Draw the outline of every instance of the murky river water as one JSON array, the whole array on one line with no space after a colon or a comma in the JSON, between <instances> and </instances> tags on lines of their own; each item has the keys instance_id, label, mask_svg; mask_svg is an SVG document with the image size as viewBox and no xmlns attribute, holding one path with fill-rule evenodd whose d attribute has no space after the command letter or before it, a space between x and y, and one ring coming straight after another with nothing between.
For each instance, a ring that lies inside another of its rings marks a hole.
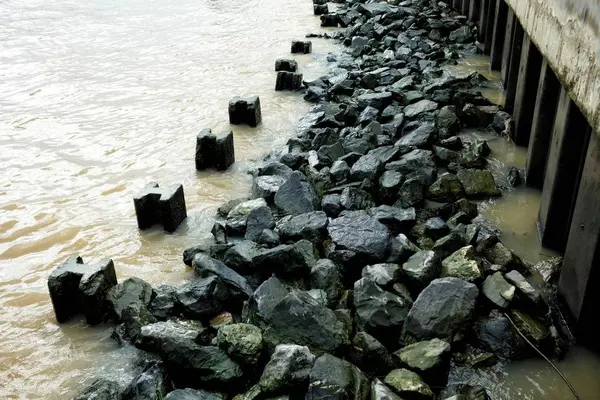
<instances>
[{"instance_id":1,"label":"murky river water","mask_svg":"<svg viewBox=\"0 0 600 400\"><path fill-rule=\"evenodd\" d=\"M90 328L80 321L56 325L45 282L50 271L71 253L80 253L86 259L113 257L120 280L135 275L154 284L179 282L192 276L181 262L181 250L207 236L214 209L224 201L246 194L251 182L244 170L270 149L283 144L293 133L296 122L309 106L297 95L274 92L274 59L288 55L290 41L320 29L318 18L312 16L312 3L307 0L194 0L124 0L117 3L105 0L0 0L0 231L0 398L67 399L95 375L121 376L132 356L112 343L109 327ZM196 173L193 160L195 136L201 128L228 129L227 104L231 96L259 94L263 111L263 125L256 129L234 128L237 163L226 173ZM131 198L149 181L184 184L189 217L175 235L165 235L160 229L138 233ZM518 189L494 204L485 205L485 213L506 232L515 232L515 243L504 240L518 250L531 248L535 242L533 227L539 194ZM544 364L534 361L510 366L498 375L498 388L507 384L534 399L563 399L566 394ZM579 350L573 361L562 364L583 393L599 393L598 381L588 382L590 369L600 367L596 359ZM313 39L313 55L296 57L306 78L315 78L326 71L325 55L336 47L334 43ZM497 398L510 399L513 392L500 391ZM497 152L507 154L503 147L491 146ZM515 203L524 209L515 216Z\"/></svg>"}]
</instances>

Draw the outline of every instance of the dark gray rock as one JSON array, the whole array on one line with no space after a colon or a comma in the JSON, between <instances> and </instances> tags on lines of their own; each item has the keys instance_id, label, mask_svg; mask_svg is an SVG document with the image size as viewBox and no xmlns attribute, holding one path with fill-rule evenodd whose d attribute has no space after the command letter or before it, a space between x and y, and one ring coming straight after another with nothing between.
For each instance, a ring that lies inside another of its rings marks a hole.
<instances>
[{"instance_id":1,"label":"dark gray rock","mask_svg":"<svg viewBox=\"0 0 600 400\"><path fill-rule=\"evenodd\" d=\"M267 327L262 334L269 349L274 349L277 345L291 343L307 346L316 354L321 354L326 352L333 353L348 343L348 332L344 324L338 320L334 312L321 304L306 292L290 292L276 305L266 317L264 321Z\"/></svg>"},{"instance_id":2,"label":"dark gray rock","mask_svg":"<svg viewBox=\"0 0 600 400\"><path fill-rule=\"evenodd\" d=\"M450 363L450 356L451 348L450 344L440 339L435 338L430 340L415 343L405 347L394 353L405 367L417 373L425 379L429 383L436 386L444 386L447 382Z\"/></svg>"},{"instance_id":3,"label":"dark gray rock","mask_svg":"<svg viewBox=\"0 0 600 400\"><path fill-rule=\"evenodd\" d=\"M250 272L254 263L254 259L264 250L256 243L248 240L244 240L237 243L226 251L223 256L223 263L235 271L242 274L246 274ZM257 239L261 238L259 234Z\"/></svg>"},{"instance_id":4,"label":"dark gray rock","mask_svg":"<svg viewBox=\"0 0 600 400\"><path fill-rule=\"evenodd\" d=\"M81 393L73 398L73 400L122 400L122 391L118 383L105 379L100 378L96 380Z\"/></svg>"},{"instance_id":5,"label":"dark gray rock","mask_svg":"<svg viewBox=\"0 0 600 400\"><path fill-rule=\"evenodd\" d=\"M84 264L82 258L78 256L71 256L57 267L49 276L47 284L57 320L60 323L65 322L78 313L84 313L88 324L96 324L102 322L109 312L105 299L108 292L117 284L117 280L113 262L109 259L104 259L96 264Z\"/></svg>"},{"instance_id":6,"label":"dark gray rock","mask_svg":"<svg viewBox=\"0 0 600 400\"><path fill-rule=\"evenodd\" d=\"M370 208L375 206L375 203L371 195L367 192L361 189L354 187L346 187L342 192L340 199L340 204L344 209L353 211L358 210L362 210Z\"/></svg>"},{"instance_id":7,"label":"dark gray rock","mask_svg":"<svg viewBox=\"0 0 600 400\"><path fill-rule=\"evenodd\" d=\"M352 180L357 181L361 181L365 179L373 180L378 178L383 169L383 163L378 157L374 156L370 152L360 158L359 158L357 162L353 165L350 171L350 176Z\"/></svg>"},{"instance_id":8,"label":"dark gray rock","mask_svg":"<svg viewBox=\"0 0 600 400\"><path fill-rule=\"evenodd\" d=\"M386 374L397 366L395 361L384 345L372 336L365 332L358 332L352 340L352 347L347 359L371 376L381 376Z\"/></svg>"},{"instance_id":9,"label":"dark gray rock","mask_svg":"<svg viewBox=\"0 0 600 400\"><path fill-rule=\"evenodd\" d=\"M227 244L227 233L226 229L224 225L217 221L213 225L212 230L211 228L211 233L214 237L215 243L220 244Z\"/></svg>"},{"instance_id":10,"label":"dark gray rock","mask_svg":"<svg viewBox=\"0 0 600 400\"><path fill-rule=\"evenodd\" d=\"M326 213L328 217L335 218L343 211L343 207L341 205L341 196L338 194L330 194L323 196L322 200L321 205L322 210Z\"/></svg>"},{"instance_id":11,"label":"dark gray rock","mask_svg":"<svg viewBox=\"0 0 600 400\"><path fill-rule=\"evenodd\" d=\"M328 224L328 219L326 213L321 211L316 211L282 219L277 226L277 231L279 234L282 241L296 241L305 239L319 245L327 234L326 228Z\"/></svg>"},{"instance_id":12,"label":"dark gray rock","mask_svg":"<svg viewBox=\"0 0 600 400\"><path fill-rule=\"evenodd\" d=\"M401 398L422 400L429 399L433 399L434 397L433 393L430 388L419 375L406 369L397 369L390 372L385 378L384 382L397 394L401 396Z\"/></svg>"},{"instance_id":13,"label":"dark gray rock","mask_svg":"<svg viewBox=\"0 0 600 400\"><path fill-rule=\"evenodd\" d=\"M417 206L421 204L425 198L425 194L426 186L421 179L417 178L411 178L404 181L402 185L398 194L398 199L395 204L396 207L407 208Z\"/></svg>"},{"instance_id":14,"label":"dark gray rock","mask_svg":"<svg viewBox=\"0 0 600 400\"><path fill-rule=\"evenodd\" d=\"M383 224L387 226L390 231L394 234L405 232L409 232L414 225L416 220L416 212L414 208L401 208L383 205L378 207L372 208L367 211L369 215L376 219Z\"/></svg>"},{"instance_id":15,"label":"dark gray rock","mask_svg":"<svg viewBox=\"0 0 600 400\"><path fill-rule=\"evenodd\" d=\"M325 166L329 166L342 157L346 154L345 146L340 140L331 145L324 145L319 148L317 152L317 156L318 162Z\"/></svg>"},{"instance_id":16,"label":"dark gray rock","mask_svg":"<svg viewBox=\"0 0 600 400\"><path fill-rule=\"evenodd\" d=\"M457 339L461 338L463 333L468 329L472 320L479 291L476 286L458 278L441 278L433 281L420 293L409 313L404 324L403 338L407 342L413 342L431 339L436 337L452 343Z\"/></svg>"},{"instance_id":17,"label":"dark gray rock","mask_svg":"<svg viewBox=\"0 0 600 400\"><path fill-rule=\"evenodd\" d=\"M493 119L492 126L497 133L500 133L506 130L511 130L509 126L512 122L512 118L510 114L504 111L499 111L494 117Z\"/></svg>"},{"instance_id":18,"label":"dark gray rock","mask_svg":"<svg viewBox=\"0 0 600 400\"><path fill-rule=\"evenodd\" d=\"M439 131L440 137L447 138L452 136L456 134L460 131L460 122L453 106L446 106L441 108L438 114L437 119L437 123Z\"/></svg>"},{"instance_id":19,"label":"dark gray rock","mask_svg":"<svg viewBox=\"0 0 600 400\"><path fill-rule=\"evenodd\" d=\"M434 217L427 220L424 225L424 234L429 237L435 240L444 236L450 231L446 223L442 218L438 217Z\"/></svg>"},{"instance_id":20,"label":"dark gray rock","mask_svg":"<svg viewBox=\"0 0 600 400\"><path fill-rule=\"evenodd\" d=\"M206 278L210 276L217 276L227 288L232 296L237 298L243 301L248 299L253 293L252 289L245 278L227 266L222 262L202 253L198 253L194 258L192 265L196 274L202 278Z\"/></svg>"},{"instance_id":21,"label":"dark gray rock","mask_svg":"<svg viewBox=\"0 0 600 400\"><path fill-rule=\"evenodd\" d=\"M196 321L169 320L152 323L141 327L140 332L135 343L136 347L149 352L156 353L160 353L162 346L168 341L174 342L187 341L203 345L209 344L212 338L209 330L203 327L201 323Z\"/></svg>"},{"instance_id":22,"label":"dark gray rock","mask_svg":"<svg viewBox=\"0 0 600 400\"><path fill-rule=\"evenodd\" d=\"M171 388L170 381L162 365L158 363L153 363L143 371L140 375L136 376L128 386L123 394L123 400L163 400L170 388Z\"/></svg>"},{"instance_id":23,"label":"dark gray rock","mask_svg":"<svg viewBox=\"0 0 600 400\"><path fill-rule=\"evenodd\" d=\"M263 392L272 395L287 393L304 393L308 388L310 373L314 363L315 357L310 351L309 347L290 344L283 344L277 346L269 361L265 367L259 382L260 387Z\"/></svg>"},{"instance_id":24,"label":"dark gray rock","mask_svg":"<svg viewBox=\"0 0 600 400\"><path fill-rule=\"evenodd\" d=\"M514 329L507 318L498 311L492 311L489 316L479 319L474 325L473 330L475 334L475 340L478 346L502 359L522 359L528 355L527 345Z\"/></svg>"},{"instance_id":25,"label":"dark gray rock","mask_svg":"<svg viewBox=\"0 0 600 400\"><path fill-rule=\"evenodd\" d=\"M312 43L309 41L292 41L291 48L291 53L296 53L307 54L311 52L312 50Z\"/></svg>"},{"instance_id":26,"label":"dark gray rock","mask_svg":"<svg viewBox=\"0 0 600 400\"><path fill-rule=\"evenodd\" d=\"M266 206L262 206L257 208L252 209L247 216L246 220L246 224L245 239L252 241L257 241L264 229L273 229L275 226L275 222L270 209Z\"/></svg>"},{"instance_id":27,"label":"dark gray rock","mask_svg":"<svg viewBox=\"0 0 600 400\"><path fill-rule=\"evenodd\" d=\"M263 165L258 168L257 172L257 176L278 176L286 178L292 174L293 170L288 166L280 162L276 161L269 161ZM223 216L227 216L228 212L222 215Z\"/></svg>"},{"instance_id":28,"label":"dark gray rock","mask_svg":"<svg viewBox=\"0 0 600 400\"><path fill-rule=\"evenodd\" d=\"M242 234L246 231L248 217L253 210L263 207L268 207L264 198L258 198L257 199L245 201L237 205L227 214L226 225L228 232L235 234Z\"/></svg>"},{"instance_id":29,"label":"dark gray rock","mask_svg":"<svg viewBox=\"0 0 600 400\"><path fill-rule=\"evenodd\" d=\"M416 149L404 155L397 161L390 162L386 166L387 170L397 171L407 175L415 171L423 169L433 168L433 169L437 168L432 151L420 149Z\"/></svg>"},{"instance_id":30,"label":"dark gray rock","mask_svg":"<svg viewBox=\"0 0 600 400\"><path fill-rule=\"evenodd\" d=\"M262 331L257 326L242 323L226 325L220 328L217 335L217 344L222 349L233 359L244 365L255 365L258 361L263 348L263 342Z\"/></svg>"},{"instance_id":31,"label":"dark gray rock","mask_svg":"<svg viewBox=\"0 0 600 400\"><path fill-rule=\"evenodd\" d=\"M440 264L440 260L436 253L432 251L418 251L407 260L402 266L402 270L408 281L417 291L419 291L426 287L431 281L439 276L441 267Z\"/></svg>"},{"instance_id":32,"label":"dark gray rock","mask_svg":"<svg viewBox=\"0 0 600 400\"><path fill-rule=\"evenodd\" d=\"M474 38L473 34L468 26L463 26L451 32L449 36L449 40L456 43L466 43L470 42L474 40Z\"/></svg>"},{"instance_id":33,"label":"dark gray rock","mask_svg":"<svg viewBox=\"0 0 600 400\"><path fill-rule=\"evenodd\" d=\"M357 326L384 343L388 343L399 336L404 322L410 308L410 304L401 297L386 291L379 287L376 282L364 277L354 283L354 304L356 312L355 317Z\"/></svg>"},{"instance_id":34,"label":"dark gray rock","mask_svg":"<svg viewBox=\"0 0 600 400\"><path fill-rule=\"evenodd\" d=\"M359 107L364 108L369 106L381 111L392 103L393 98L392 93L388 92L384 92L380 93L371 93L363 94L357 97Z\"/></svg>"},{"instance_id":35,"label":"dark gray rock","mask_svg":"<svg viewBox=\"0 0 600 400\"><path fill-rule=\"evenodd\" d=\"M402 173L395 171L385 171L379 179L378 194L379 198L383 203L390 204L395 202L396 200L402 184L404 181L404 176Z\"/></svg>"},{"instance_id":36,"label":"dark gray rock","mask_svg":"<svg viewBox=\"0 0 600 400\"><path fill-rule=\"evenodd\" d=\"M390 256L387 262L397 263L401 265L405 262L414 254L421 250L414 244L403 234L399 234L398 236L393 238L391 244Z\"/></svg>"},{"instance_id":37,"label":"dark gray rock","mask_svg":"<svg viewBox=\"0 0 600 400\"><path fill-rule=\"evenodd\" d=\"M464 197L465 193L461 183L457 176L453 174L445 173L439 177L437 181L432 184L428 189L427 194L428 199L439 202L452 202L460 198Z\"/></svg>"},{"instance_id":38,"label":"dark gray rock","mask_svg":"<svg viewBox=\"0 0 600 400\"><path fill-rule=\"evenodd\" d=\"M319 207L319 201L311 185L307 182L305 177L302 173L295 171L279 189L275 197L274 203L280 211L286 214L296 215L317 210Z\"/></svg>"},{"instance_id":39,"label":"dark gray rock","mask_svg":"<svg viewBox=\"0 0 600 400\"><path fill-rule=\"evenodd\" d=\"M282 91L286 90L291 91L298 90L302 87L303 75L299 73L283 71L278 71L276 78L275 91Z\"/></svg>"},{"instance_id":40,"label":"dark gray rock","mask_svg":"<svg viewBox=\"0 0 600 400\"><path fill-rule=\"evenodd\" d=\"M181 305L183 315L187 318L202 320L206 320L211 318L224 310L224 304L229 295L229 290L219 277L214 276L203 279L196 279L186 283L179 288L177 292L178 300Z\"/></svg>"},{"instance_id":41,"label":"dark gray rock","mask_svg":"<svg viewBox=\"0 0 600 400\"><path fill-rule=\"evenodd\" d=\"M504 277L509 283L516 287L517 302L521 304L524 309L529 311L534 314L542 316L546 314L548 310L546 303L543 300L539 291L532 286L522 274L515 270L508 272Z\"/></svg>"},{"instance_id":42,"label":"dark gray rock","mask_svg":"<svg viewBox=\"0 0 600 400\"><path fill-rule=\"evenodd\" d=\"M268 247L274 247L280 244L280 239L278 234L272 230L268 229L264 229L261 233L257 241L258 244L264 245Z\"/></svg>"},{"instance_id":43,"label":"dark gray rock","mask_svg":"<svg viewBox=\"0 0 600 400\"><path fill-rule=\"evenodd\" d=\"M364 109L359 115L357 119L358 124L362 126L366 126L367 125L373 121L377 120L379 114L379 110L377 108L370 106L368 106L364 108ZM365 153L360 153L363 154Z\"/></svg>"},{"instance_id":44,"label":"dark gray rock","mask_svg":"<svg viewBox=\"0 0 600 400\"><path fill-rule=\"evenodd\" d=\"M485 196L502 196L491 173L487 170L471 169L465 169L458 171L457 176L464 189L467 196L475 198Z\"/></svg>"},{"instance_id":45,"label":"dark gray rock","mask_svg":"<svg viewBox=\"0 0 600 400\"><path fill-rule=\"evenodd\" d=\"M439 104L430 100L421 100L417 102L409 105L405 107L403 111L405 116L408 118L415 118L425 113L428 113L437 110Z\"/></svg>"},{"instance_id":46,"label":"dark gray rock","mask_svg":"<svg viewBox=\"0 0 600 400\"><path fill-rule=\"evenodd\" d=\"M313 244L305 239L291 245L281 245L264 251L255 258L252 266L264 276L268 276L273 273L282 278L291 278L308 277L312 268L316 264L315 251Z\"/></svg>"},{"instance_id":47,"label":"dark gray rock","mask_svg":"<svg viewBox=\"0 0 600 400\"><path fill-rule=\"evenodd\" d=\"M466 242L464 236L456 232L450 232L449 234L437 240L434 245L432 250L436 253L440 259L444 259L453 253L465 246Z\"/></svg>"},{"instance_id":48,"label":"dark gray rock","mask_svg":"<svg viewBox=\"0 0 600 400\"><path fill-rule=\"evenodd\" d=\"M346 162L338 159L333 164L330 170L330 175L333 181L341 182L347 179L350 173L350 168Z\"/></svg>"},{"instance_id":49,"label":"dark gray rock","mask_svg":"<svg viewBox=\"0 0 600 400\"><path fill-rule=\"evenodd\" d=\"M310 383L306 396L306 400L344 399L351 400L369 400L369 381L362 371L352 364L329 354L324 354L316 359L310 374Z\"/></svg>"},{"instance_id":50,"label":"dark gray rock","mask_svg":"<svg viewBox=\"0 0 600 400\"><path fill-rule=\"evenodd\" d=\"M388 386L378 379L377 378L372 381L371 386L371 400L403 400L391 390Z\"/></svg>"},{"instance_id":51,"label":"dark gray rock","mask_svg":"<svg viewBox=\"0 0 600 400\"><path fill-rule=\"evenodd\" d=\"M264 198L268 203L272 204L274 200L274 197L280 187L286 180L285 176L269 175L256 176L253 181L252 192L252 198Z\"/></svg>"},{"instance_id":52,"label":"dark gray rock","mask_svg":"<svg viewBox=\"0 0 600 400\"><path fill-rule=\"evenodd\" d=\"M162 345L161 355L173 380L178 387L207 388L213 388L235 393L240 390L240 385L243 375L241 367L236 363L220 348L213 346L203 346L187 341L167 341Z\"/></svg>"},{"instance_id":53,"label":"dark gray rock","mask_svg":"<svg viewBox=\"0 0 600 400\"><path fill-rule=\"evenodd\" d=\"M113 317L118 321L122 321L124 310L135 304L140 304L147 306L150 302L152 295L152 288L150 284L136 277L132 277L117 285L112 287L108 292L106 296L106 300Z\"/></svg>"},{"instance_id":54,"label":"dark gray rock","mask_svg":"<svg viewBox=\"0 0 600 400\"><path fill-rule=\"evenodd\" d=\"M383 288L391 287L394 283L398 281L401 273L399 264L389 263L383 263L381 264L376 264L367 266L363 268L362 273L362 277L374 282L378 285Z\"/></svg>"},{"instance_id":55,"label":"dark gray rock","mask_svg":"<svg viewBox=\"0 0 600 400\"><path fill-rule=\"evenodd\" d=\"M203 390L198 390L188 388L184 389L178 389L171 392L167 394L164 400L223 400L224 398L222 395L213 393L207 392Z\"/></svg>"},{"instance_id":56,"label":"dark gray rock","mask_svg":"<svg viewBox=\"0 0 600 400\"><path fill-rule=\"evenodd\" d=\"M328 259L319 259L311 269L310 278L310 287L314 289L319 289L324 290L328 301L328 305L332 306L338 301L343 291L343 287L340 267Z\"/></svg>"},{"instance_id":57,"label":"dark gray rock","mask_svg":"<svg viewBox=\"0 0 600 400\"><path fill-rule=\"evenodd\" d=\"M148 306L148 309L157 320L165 320L178 314L179 314L179 308L177 302L177 288L170 285L161 285L153 289L152 299Z\"/></svg>"},{"instance_id":58,"label":"dark gray rock","mask_svg":"<svg viewBox=\"0 0 600 400\"><path fill-rule=\"evenodd\" d=\"M509 168L508 177L508 182L510 186L515 187L520 185L522 181L521 180L520 172L518 171L520 170L513 166Z\"/></svg>"},{"instance_id":59,"label":"dark gray rock","mask_svg":"<svg viewBox=\"0 0 600 400\"><path fill-rule=\"evenodd\" d=\"M514 269L523 271L525 268L523 262L518 255L517 255L501 243L499 242L488 248L485 252L485 256L487 260L494 264L501 266L503 270L510 271L508 270Z\"/></svg>"},{"instance_id":60,"label":"dark gray rock","mask_svg":"<svg viewBox=\"0 0 600 400\"><path fill-rule=\"evenodd\" d=\"M413 121L405 126L403 130L403 136L394 145L402 151L400 152L406 153L416 148L426 148L430 147L433 141L436 130L434 123L428 122Z\"/></svg>"},{"instance_id":61,"label":"dark gray rock","mask_svg":"<svg viewBox=\"0 0 600 400\"><path fill-rule=\"evenodd\" d=\"M254 293L249 303L249 308L250 310L246 320L253 324L265 321L272 313L274 308L277 306L290 291L290 288L277 278L272 276L261 284Z\"/></svg>"},{"instance_id":62,"label":"dark gray rock","mask_svg":"<svg viewBox=\"0 0 600 400\"><path fill-rule=\"evenodd\" d=\"M359 257L368 262L370 261L375 263L385 261L389 252L391 237L387 228L375 219L361 212L345 212L343 215L331 221L328 227L328 231L333 243L338 250L350 250Z\"/></svg>"},{"instance_id":63,"label":"dark gray rock","mask_svg":"<svg viewBox=\"0 0 600 400\"><path fill-rule=\"evenodd\" d=\"M441 277L453 277L462 279L473 283L481 281L483 275L479 261L475 258L473 246L466 246L457 250L442 261L442 270Z\"/></svg>"},{"instance_id":64,"label":"dark gray rock","mask_svg":"<svg viewBox=\"0 0 600 400\"><path fill-rule=\"evenodd\" d=\"M482 291L485 297L494 305L503 309L509 306L515 295L515 287L507 282L501 272L497 272L492 275L488 276L485 280L482 287Z\"/></svg>"},{"instance_id":65,"label":"dark gray rock","mask_svg":"<svg viewBox=\"0 0 600 400\"><path fill-rule=\"evenodd\" d=\"M163 225L164 230L171 233L175 231L182 222L187 218L187 214L183 187L181 184L160 188L157 183L152 182L145 186L134 198L134 203L138 228L141 230L147 229L156 224Z\"/></svg>"}]
</instances>

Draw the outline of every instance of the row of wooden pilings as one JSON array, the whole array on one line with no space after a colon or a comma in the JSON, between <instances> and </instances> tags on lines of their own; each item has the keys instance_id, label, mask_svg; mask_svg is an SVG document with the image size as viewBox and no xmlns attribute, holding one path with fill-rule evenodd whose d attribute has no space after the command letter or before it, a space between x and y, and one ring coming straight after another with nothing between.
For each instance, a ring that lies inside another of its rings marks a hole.
<instances>
[{"instance_id":1,"label":"row of wooden pilings","mask_svg":"<svg viewBox=\"0 0 600 400\"><path fill-rule=\"evenodd\" d=\"M519 19L504 0L447 0L446 2L479 26L478 40L481 50L490 57L490 69L501 71L501 78L505 93L505 109L513 114L514 125L512 135L516 145L528 147L526 174L526 185L543 191L538 218L538 236L543 246L564 253L564 263L559 282L559 291L570 311L576 333L581 341L598 349L600 341L594 340L596 307L600 310L600 140L549 64L523 28Z\"/></svg>"}]
</instances>

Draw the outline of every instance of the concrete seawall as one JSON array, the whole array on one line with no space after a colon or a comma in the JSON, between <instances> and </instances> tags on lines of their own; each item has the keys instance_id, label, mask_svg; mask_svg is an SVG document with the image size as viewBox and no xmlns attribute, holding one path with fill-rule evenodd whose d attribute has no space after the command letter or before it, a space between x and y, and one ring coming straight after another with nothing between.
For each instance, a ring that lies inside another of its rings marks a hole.
<instances>
[{"instance_id":1,"label":"concrete seawall","mask_svg":"<svg viewBox=\"0 0 600 400\"><path fill-rule=\"evenodd\" d=\"M547 60L554 71L571 97L578 106L596 133L600 132L600 1L596 0L505 0L522 24L524 30Z\"/></svg>"}]
</instances>

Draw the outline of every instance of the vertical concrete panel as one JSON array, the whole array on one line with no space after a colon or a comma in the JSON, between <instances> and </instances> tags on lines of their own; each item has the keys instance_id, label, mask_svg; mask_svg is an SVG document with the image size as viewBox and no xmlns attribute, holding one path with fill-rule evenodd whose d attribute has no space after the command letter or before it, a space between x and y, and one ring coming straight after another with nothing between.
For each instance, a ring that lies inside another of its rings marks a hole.
<instances>
[{"instance_id":1,"label":"vertical concrete panel","mask_svg":"<svg viewBox=\"0 0 600 400\"><path fill-rule=\"evenodd\" d=\"M506 25L505 36L503 44L502 56L501 71L501 81L504 87L506 88L510 66L511 57L513 46L513 40L515 33L516 26L514 13L509 8L507 15Z\"/></svg>"},{"instance_id":2,"label":"vertical concrete panel","mask_svg":"<svg viewBox=\"0 0 600 400\"><path fill-rule=\"evenodd\" d=\"M534 110L532 106L536 100L542 61L542 57L540 53L526 33L523 38L519 69L517 81L513 113L514 123L514 139L517 145L522 146L526 146L529 142Z\"/></svg>"},{"instance_id":3,"label":"vertical concrete panel","mask_svg":"<svg viewBox=\"0 0 600 400\"><path fill-rule=\"evenodd\" d=\"M548 64L546 60L543 60L540 72L540 76L537 89L537 97L534 108L530 139L529 143L526 170L526 184L531 187L541 189L543 185L547 159L554 120L561 86L556 76Z\"/></svg>"},{"instance_id":4,"label":"vertical concrete panel","mask_svg":"<svg viewBox=\"0 0 600 400\"><path fill-rule=\"evenodd\" d=\"M461 8L461 12L463 15L468 16L469 12L470 0L462 0Z\"/></svg>"},{"instance_id":5,"label":"vertical concrete panel","mask_svg":"<svg viewBox=\"0 0 600 400\"><path fill-rule=\"evenodd\" d=\"M564 251L567 239L571 217L574 209L581 171L588 144L590 133L587 122L582 114L563 88L560 94L547 163L538 219L538 230L541 242L546 247L559 251Z\"/></svg>"},{"instance_id":6,"label":"vertical concrete panel","mask_svg":"<svg viewBox=\"0 0 600 400\"><path fill-rule=\"evenodd\" d=\"M508 6L504 0L496 0L496 5L494 25L490 58L490 66L492 70L500 70L502 62L502 57L508 12Z\"/></svg>"},{"instance_id":7,"label":"vertical concrete panel","mask_svg":"<svg viewBox=\"0 0 600 400\"><path fill-rule=\"evenodd\" d=\"M470 0L468 15L469 20L475 23L478 23L479 19L480 0Z\"/></svg>"},{"instance_id":8,"label":"vertical concrete panel","mask_svg":"<svg viewBox=\"0 0 600 400\"><path fill-rule=\"evenodd\" d=\"M487 24L489 9L490 0L481 0L479 11L478 20L478 29L479 27L478 36L478 41L481 43L485 43L486 39L487 31ZM484 46L484 53L485 51L485 44Z\"/></svg>"},{"instance_id":9,"label":"vertical concrete panel","mask_svg":"<svg viewBox=\"0 0 600 400\"><path fill-rule=\"evenodd\" d=\"M462 0L452 0L452 6L455 10L459 10L460 8L460 1Z\"/></svg>"},{"instance_id":10,"label":"vertical concrete panel","mask_svg":"<svg viewBox=\"0 0 600 400\"><path fill-rule=\"evenodd\" d=\"M512 113L514 109L520 65L523 42L524 30L519 22L515 17L514 24L514 34L512 40L512 44L506 87L505 103L504 108L510 113Z\"/></svg>"},{"instance_id":11,"label":"vertical concrete panel","mask_svg":"<svg viewBox=\"0 0 600 400\"><path fill-rule=\"evenodd\" d=\"M484 54L489 55L491 54L492 47L494 35L494 24L496 17L496 4L498 0L487 0L488 8L487 14L486 29L484 48Z\"/></svg>"},{"instance_id":12,"label":"vertical concrete panel","mask_svg":"<svg viewBox=\"0 0 600 400\"><path fill-rule=\"evenodd\" d=\"M600 305L600 138L592 133L590 138L574 211L564 258L564 263L559 282L559 290L576 321L576 331L580 340L587 344L595 344L596 348L600 347L597 341L597 329L598 309Z\"/></svg>"}]
</instances>

